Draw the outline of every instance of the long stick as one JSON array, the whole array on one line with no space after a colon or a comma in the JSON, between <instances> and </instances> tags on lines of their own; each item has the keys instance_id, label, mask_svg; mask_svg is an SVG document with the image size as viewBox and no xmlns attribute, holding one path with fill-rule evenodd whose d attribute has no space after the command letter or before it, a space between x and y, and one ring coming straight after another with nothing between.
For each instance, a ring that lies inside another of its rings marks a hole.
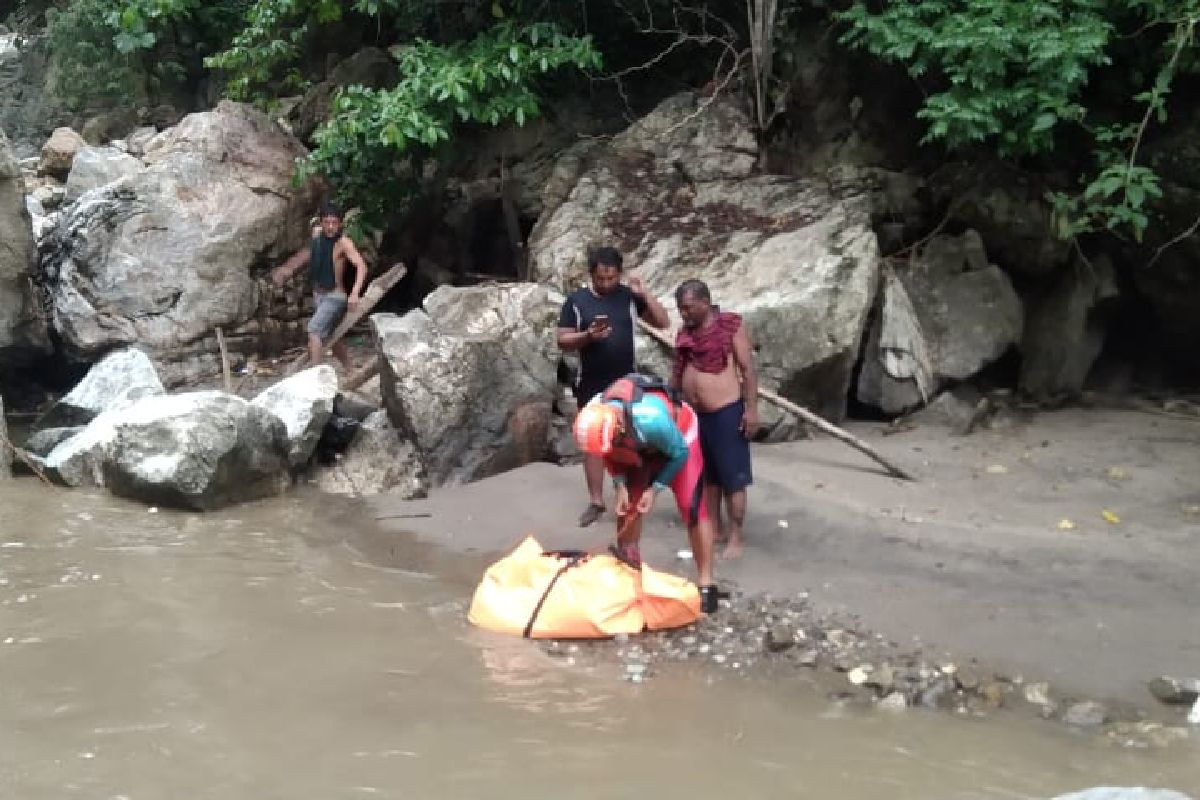
<instances>
[{"instance_id":1,"label":"long stick","mask_svg":"<svg viewBox=\"0 0 1200 800\"><path fill-rule=\"evenodd\" d=\"M325 346L330 347L342 339L349 330L371 311L384 295L402 279L407 272L404 263L397 263L372 282L362 296L356 309L347 313ZM303 368L309 361L309 354L306 350L286 371L287 376L293 374Z\"/></svg>"},{"instance_id":2,"label":"long stick","mask_svg":"<svg viewBox=\"0 0 1200 800\"><path fill-rule=\"evenodd\" d=\"M353 373L346 377L340 388L343 391L348 391L356 389L364 384L380 372L380 357L376 357Z\"/></svg>"},{"instance_id":3,"label":"long stick","mask_svg":"<svg viewBox=\"0 0 1200 800\"><path fill-rule=\"evenodd\" d=\"M215 330L221 361L222 373L225 392L230 393L233 391L230 362L222 328L218 326Z\"/></svg>"},{"instance_id":4,"label":"long stick","mask_svg":"<svg viewBox=\"0 0 1200 800\"><path fill-rule=\"evenodd\" d=\"M801 406L780 396L772 390L759 386L757 392L760 397L774 405L793 414L836 439L863 453L884 467L890 474L906 480L915 481L915 477L905 470L887 460L865 442ZM639 319L638 323L641 329L661 344L673 352L674 346L665 333Z\"/></svg>"}]
</instances>

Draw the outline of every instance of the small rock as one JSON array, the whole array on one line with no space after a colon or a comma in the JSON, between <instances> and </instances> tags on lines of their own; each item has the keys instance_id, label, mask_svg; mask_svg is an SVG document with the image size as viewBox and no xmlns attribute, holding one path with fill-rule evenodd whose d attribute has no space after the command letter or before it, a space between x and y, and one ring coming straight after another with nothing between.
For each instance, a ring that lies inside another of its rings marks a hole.
<instances>
[{"instance_id":1,"label":"small rock","mask_svg":"<svg viewBox=\"0 0 1200 800\"><path fill-rule=\"evenodd\" d=\"M1190 711L1187 718L1188 722L1193 725L1200 725L1200 699L1198 699Z\"/></svg>"},{"instance_id":2,"label":"small rock","mask_svg":"<svg viewBox=\"0 0 1200 800\"><path fill-rule=\"evenodd\" d=\"M1005 685L997 681L989 681L981 686L978 691L978 695L985 702L987 706L994 709L1002 707L1007 690Z\"/></svg>"},{"instance_id":3,"label":"small rock","mask_svg":"<svg viewBox=\"0 0 1200 800\"><path fill-rule=\"evenodd\" d=\"M970 667L966 667L959 670L955 676L959 687L965 691L972 691L978 688L981 683L981 679L978 673Z\"/></svg>"},{"instance_id":4,"label":"small rock","mask_svg":"<svg viewBox=\"0 0 1200 800\"><path fill-rule=\"evenodd\" d=\"M870 670L868 665L864 665L855 667L847 672L847 680L852 684L858 686L865 684L869 678L870 674Z\"/></svg>"},{"instance_id":5,"label":"small rock","mask_svg":"<svg viewBox=\"0 0 1200 800\"><path fill-rule=\"evenodd\" d=\"M893 712L904 711L908 706L907 700L903 693L899 692L892 692L878 702L879 709Z\"/></svg>"},{"instance_id":6,"label":"small rock","mask_svg":"<svg viewBox=\"0 0 1200 800\"><path fill-rule=\"evenodd\" d=\"M1164 676L1148 681L1148 688L1152 695L1162 703L1176 705L1186 705L1195 703L1200 697L1200 679L1180 679Z\"/></svg>"},{"instance_id":7,"label":"small rock","mask_svg":"<svg viewBox=\"0 0 1200 800\"><path fill-rule=\"evenodd\" d=\"M886 694L891 692L895 685L895 679L893 669L889 666L885 664L872 672L865 684L866 685L877 689L882 693Z\"/></svg>"},{"instance_id":8,"label":"small rock","mask_svg":"<svg viewBox=\"0 0 1200 800\"><path fill-rule=\"evenodd\" d=\"M806 667L814 667L817 665L819 655L817 649L807 649L800 653L796 660L799 665Z\"/></svg>"},{"instance_id":9,"label":"small rock","mask_svg":"<svg viewBox=\"0 0 1200 800\"><path fill-rule=\"evenodd\" d=\"M1063 720L1066 724L1078 727L1096 727L1104 724L1108 719L1108 710L1101 704L1094 701L1085 701L1071 705L1064 715Z\"/></svg>"},{"instance_id":10,"label":"small rock","mask_svg":"<svg viewBox=\"0 0 1200 800\"><path fill-rule=\"evenodd\" d=\"M1032 705L1047 706L1052 704L1049 694L1049 685L1044 682L1027 684L1024 688L1023 693L1026 701Z\"/></svg>"},{"instance_id":11,"label":"small rock","mask_svg":"<svg viewBox=\"0 0 1200 800\"><path fill-rule=\"evenodd\" d=\"M786 650L791 647L796 643L796 637L795 632L792 627L784 624L778 624L771 627L764 638L764 647L769 652L780 652Z\"/></svg>"}]
</instances>

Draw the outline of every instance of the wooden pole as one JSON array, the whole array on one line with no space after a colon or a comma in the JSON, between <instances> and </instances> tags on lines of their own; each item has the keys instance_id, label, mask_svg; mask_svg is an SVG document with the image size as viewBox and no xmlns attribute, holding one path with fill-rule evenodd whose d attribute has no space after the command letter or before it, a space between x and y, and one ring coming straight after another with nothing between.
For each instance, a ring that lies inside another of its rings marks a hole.
<instances>
[{"instance_id":1,"label":"wooden pole","mask_svg":"<svg viewBox=\"0 0 1200 800\"><path fill-rule=\"evenodd\" d=\"M363 366L347 377L340 387L342 391L348 391L356 389L364 384L380 372L380 355Z\"/></svg>"},{"instance_id":2,"label":"wooden pole","mask_svg":"<svg viewBox=\"0 0 1200 800\"><path fill-rule=\"evenodd\" d=\"M881 465L893 476L912 481L916 480L912 474L887 460L865 442L803 407L782 397L775 392L760 386L757 391L758 396L782 409L791 413L820 430L869 457ZM639 319L638 323L641 329L669 350L674 352L674 346L667 334Z\"/></svg>"},{"instance_id":3,"label":"wooden pole","mask_svg":"<svg viewBox=\"0 0 1200 800\"><path fill-rule=\"evenodd\" d=\"M225 391L232 394L233 388L230 363L225 340L223 334L222 328L218 326L215 330L221 361L222 373Z\"/></svg>"},{"instance_id":4,"label":"wooden pole","mask_svg":"<svg viewBox=\"0 0 1200 800\"><path fill-rule=\"evenodd\" d=\"M347 313L337 327L326 346L330 347L340 341L352 327L371 311L384 295L402 279L407 272L404 263L397 263L373 281L363 294L356 309ZM309 354L307 350L288 367L286 374L291 376L309 363Z\"/></svg>"}]
</instances>

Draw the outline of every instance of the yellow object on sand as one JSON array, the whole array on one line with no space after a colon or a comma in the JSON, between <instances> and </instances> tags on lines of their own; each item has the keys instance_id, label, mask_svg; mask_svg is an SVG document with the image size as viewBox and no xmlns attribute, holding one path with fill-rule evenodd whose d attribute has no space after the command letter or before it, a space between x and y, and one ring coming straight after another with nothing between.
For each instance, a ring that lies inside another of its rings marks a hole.
<instances>
[{"instance_id":1,"label":"yellow object on sand","mask_svg":"<svg viewBox=\"0 0 1200 800\"><path fill-rule=\"evenodd\" d=\"M701 614L698 587L686 579L651 569L644 564L639 571L610 555L546 553L535 539L529 536L509 555L490 566L476 590L468 616L470 623L489 630L534 638L606 638L621 633L629 634L678 627L695 622Z\"/></svg>"}]
</instances>

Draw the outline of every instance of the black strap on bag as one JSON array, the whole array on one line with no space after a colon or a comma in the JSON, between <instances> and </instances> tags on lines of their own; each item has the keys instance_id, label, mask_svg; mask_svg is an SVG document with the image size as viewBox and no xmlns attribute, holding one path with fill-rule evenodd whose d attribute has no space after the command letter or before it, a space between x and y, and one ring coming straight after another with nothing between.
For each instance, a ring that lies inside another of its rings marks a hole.
<instances>
[{"instance_id":1,"label":"black strap on bag","mask_svg":"<svg viewBox=\"0 0 1200 800\"><path fill-rule=\"evenodd\" d=\"M567 558L567 562L558 570L550 581L539 600L535 606L522 634L523 638L531 638L531 634L538 617L544 604L560 577L569 569L576 566L588 557L588 552L577 550L560 550L556 551L546 551L542 555L560 558Z\"/></svg>"}]
</instances>

